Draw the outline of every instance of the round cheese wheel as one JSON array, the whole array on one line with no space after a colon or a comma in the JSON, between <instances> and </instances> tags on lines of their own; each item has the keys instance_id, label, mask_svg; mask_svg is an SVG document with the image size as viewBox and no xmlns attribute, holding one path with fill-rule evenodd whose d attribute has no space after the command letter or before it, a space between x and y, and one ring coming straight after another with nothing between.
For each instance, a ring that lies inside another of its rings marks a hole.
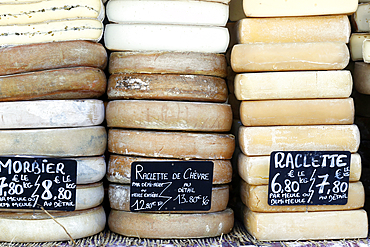
<instances>
[{"instance_id":1,"label":"round cheese wheel","mask_svg":"<svg viewBox=\"0 0 370 247\"><path fill-rule=\"evenodd\" d=\"M352 33L349 42L349 48L352 62L353 61L361 61L363 60L363 56L362 51L363 53L362 45L363 47L363 41L370 38L370 34L368 33Z\"/></svg>"},{"instance_id":2,"label":"round cheese wheel","mask_svg":"<svg viewBox=\"0 0 370 247\"><path fill-rule=\"evenodd\" d=\"M110 206L113 209L126 211L130 211L130 185L109 184L108 194L109 198ZM225 210L227 206L229 199L229 185L221 185L219 186L213 186L212 188L211 209L208 211L171 211L171 213L197 213L216 212ZM167 211L155 211L154 213L170 213Z\"/></svg>"},{"instance_id":3,"label":"round cheese wheel","mask_svg":"<svg viewBox=\"0 0 370 247\"><path fill-rule=\"evenodd\" d=\"M232 230L234 222L234 212L229 208L223 211L214 213L192 214L162 214L138 213L116 210L112 210L108 218L108 225L110 230L119 234L130 237L164 239L198 238L213 237L228 233Z\"/></svg>"},{"instance_id":4,"label":"round cheese wheel","mask_svg":"<svg viewBox=\"0 0 370 247\"><path fill-rule=\"evenodd\" d=\"M123 128L146 129L171 130L188 131L225 132L231 130L232 120L232 113L231 106L228 104L196 102L165 101L130 100L117 100L108 102L106 110L107 127L118 127Z\"/></svg>"},{"instance_id":5,"label":"round cheese wheel","mask_svg":"<svg viewBox=\"0 0 370 247\"><path fill-rule=\"evenodd\" d=\"M0 145L0 155L4 156L11 155L33 155L61 157L92 156L102 155L105 152L107 140L106 129L102 126L97 126L93 127L68 128L46 129L20 130L6 130L0 131L0 141L3 145Z\"/></svg>"},{"instance_id":6,"label":"round cheese wheel","mask_svg":"<svg viewBox=\"0 0 370 247\"><path fill-rule=\"evenodd\" d=\"M190 159L231 159L235 146L234 136L227 134L204 134L180 132L166 132L144 131L117 129L110 129L108 135L108 151L113 153L127 155L133 155L149 157L171 158Z\"/></svg>"},{"instance_id":7,"label":"round cheese wheel","mask_svg":"<svg viewBox=\"0 0 370 247\"><path fill-rule=\"evenodd\" d=\"M86 41L65 41L63 42L58 42L42 43L25 45L2 48L0 54L0 75L4 75L11 74L34 71L59 68L83 66L92 67L103 69L106 67L107 61L107 52L102 44ZM80 83L80 79L76 79L74 83Z\"/></svg>"},{"instance_id":8,"label":"round cheese wheel","mask_svg":"<svg viewBox=\"0 0 370 247\"><path fill-rule=\"evenodd\" d=\"M223 77L227 77L227 65L225 55L221 54L208 53L186 52L148 52L139 51L135 52L112 52L109 59L109 71L111 74L120 73L149 73L172 74L201 75L205 75Z\"/></svg>"},{"instance_id":9,"label":"round cheese wheel","mask_svg":"<svg viewBox=\"0 0 370 247\"><path fill-rule=\"evenodd\" d=\"M64 229L49 216L43 212L22 213L6 212L0 212L0 223L1 227L0 236L0 241L9 242L39 242L62 241L71 240ZM102 206L93 209L70 212L51 212L56 221L60 223L74 239L82 238L94 235L104 230L106 221L106 215Z\"/></svg>"},{"instance_id":10,"label":"round cheese wheel","mask_svg":"<svg viewBox=\"0 0 370 247\"><path fill-rule=\"evenodd\" d=\"M229 34L227 28L222 27L200 26L180 25L146 24L107 24L105 27L104 38L104 42L107 49L114 51L169 51L192 52L217 53L224 53L228 47L229 39Z\"/></svg>"},{"instance_id":11,"label":"round cheese wheel","mask_svg":"<svg viewBox=\"0 0 370 247\"><path fill-rule=\"evenodd\" d=\"M129 184L131 180L131 165L133 162L144 161L146 162L149 161L157 162L162 161L179 161L181 160L169 159L164 159L148 158L127 156L117 155L110 155L107 172L106 176L109 181L114 183ZM230 160L206 160L208 161L212 161L214 165L213 172L213 184L223 184L230 183L232 179L232 166ZM201 159L196 161L202 161Z\"/></svg>"},{"instance_id":12,"label":"round cheese wheel","mask_svg":"<svg viewBox=\"0 0 370 247\"><path fill-rule=\"evenodd\" d=\"M147 99L170 100L206 101L215 102L225 102L227 99L227 87L224 79L212 76L190 75L155 74L136 74L120 73L118 74L113 74L109 77L107 93L109 99Z\"/></svg>"}]
</instances>

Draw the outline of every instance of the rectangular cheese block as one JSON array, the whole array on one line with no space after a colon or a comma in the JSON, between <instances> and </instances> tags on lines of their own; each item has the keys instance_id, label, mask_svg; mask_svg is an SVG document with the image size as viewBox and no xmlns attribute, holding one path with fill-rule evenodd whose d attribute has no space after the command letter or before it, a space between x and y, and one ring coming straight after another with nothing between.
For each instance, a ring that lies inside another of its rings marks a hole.
<instances>
[{"instance_id":1,"label":"rectangular cheese block","mask_svg":"<svg viewBox=\"0 0 370 247\"><path fill-rule=\"evenodd\" d=\"M360 142L360 136L358 127L355 125L316 125L314 126L280 126L258 127L240 127L239 132L239 142L242 152L247 155L269 155L274 151L349 151L353 153L358 150Z\"/></svg>"},{"instance_id":2,"label":"rectangular cheese block","mask_svg":"<svg viewBox=\"0 0 370 247\"><path fill-rule=\"evenodd\" d=\"M352 34L349 41L349 48L352 62L353 61L361 61L363 60L363 56L362 51L363 41L366 39L370 39L370 34L368 33L352 33Z\"/></svg>"},{"instance_id":3,"label":"rectangular cheese block","mask_svg":"<svg viewBox=\"0 0 370 247\"><path fill-rule=\"evenodd\" d=\"M236 72L281 71L304 70L340 70L345 68L349 61L349 50L344 42L314 42L300 43L273 43L251 44L239 44L234 46L231 53L231 63L232 69Z\"/></svg>"},{"instance_id":4,"label":"rectangular cheese block","mask_svg":"<svg viewBox=\"0 0 370 247\"><path fill-rule=\"evenodd\" d=\"M249 233L258 240L263 241L306 240L344 239L361 238L366 238L368 233L368 220L366 211L362 209L354 210L334 211L312 212L266 213L253 212L245 207L243 221Z\"/></svg>"},{"instance_id":5,"label":"rectangular cheese block","mask_svg":"<svg viewBox=\"0 0 370 247\"><path fill-rule=\"evenodd\" d=\"M365 63L370 63L370 39L364 39L363 43L362 50L363 59Z\"/></svg>"},{"instance_id":6,"label":"rectangular cheese block","mask_svg":"<svg viewBox=\"0 0 370 247\"><path fill-rule=\"evenodd\" d=\"M351 16L351 20L353 28L354 28L354 32L369 32L370 30L369 24L370 16L370 3L362 3L364 4L359 4L357 9L355 13Z\"/></svg>"},{"instance_id":7,"label":"rectangular cheese block","mask_svg":"<svg viewBox=\"0 0 370 247\"><path fill-rule=\"evenodd\" d=\"M314 42L335 41L348 43L351 31L350 23L348 17L345 15L335 15L333 16L296 17L257 18L246 18L238 21L236 29L237 35L237 42L242 44L245 43L279 43L302 42Z\"/></svg>"},{"instance_id":8,"label":"rectangular cheese block","mask_svg":"<svg viewBox=\"0 0 370 247\"><path fill-rule=\"evenodd\" d=\"M250 185L243 181L242 181L240 185L240 193L241 199L246 206L251 210L255 212L302 212L323 211L346 210L360 209L364 206L365 198L365 194L364 187L361 182L357 182L349 183L348 192L348 199L347 204L343 205L300 205L278 206L270 206L268 203L268 185Z\"/></svg>"},{"instance_id":9,"label":"rectangular cheese block","mask_svg":"<svg viewBox=\"0 0 370 247\"><path fill-rule=\"evenodd\" d=\"M351 71L344 70L340 71L305 71L283 72L246 73L237 74L234 81L234 93L238 100L254 100L277 99L299 99L322 98L344 98L349 97L352 91L352 76L350 72Z\"/></svg>"},{"instance_id":10,"label":"rectangular cheese block","mask_svg":"<svg viewBox=\"0 0 370 247\"><path fill-rule=\"evenodd\" d=\"M249 184L254 185L266 185L269 183L270 155L262 156L247 156L243 154L239 154L237 164L238 173L241 178ZM349 182L355 182L360 180L362 170L362 166L361 157L358 153L353 153L355 154L351 154L350 167L350 173Z\"/></svg>"}]
</instances>

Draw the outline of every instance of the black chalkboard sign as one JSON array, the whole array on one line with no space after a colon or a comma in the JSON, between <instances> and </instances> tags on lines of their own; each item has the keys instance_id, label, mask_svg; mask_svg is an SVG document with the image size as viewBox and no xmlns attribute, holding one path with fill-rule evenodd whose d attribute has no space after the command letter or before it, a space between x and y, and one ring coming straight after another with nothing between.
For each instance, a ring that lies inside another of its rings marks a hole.
<instances>
[{"instance_id":1,"label":"black chalkboard sign","mask_svg":"<svg viewBox=\"0 0 370 247\"><path fill-rule=\"evenodd\" d=\"M350 167L350 163L351 153L344 151L285 151L275 151L270 156L270 166L268 196L268 204L272 206L293 205L346 205L348 198L348 194Z\"/></svg>"},{"instance_id":2,"label":"black chalkboard sign","mask_svg":"<svg viewBox=\"0 0 370 247\"><path fill-rule=\"evenodd\" d=\"M76 179L77 161L72 160L49 158L33 158L11 157L0 157L0 208L7 209L40 209L41 206L48 210L57 210L72 211L75 209L76 187Z\"/></svg>"},{"instance_id":3,"label":"black chalkboard sign","mask_svg":"<svg viewBox=\"0 0 370 247\"><path fill-rule=\"evenodd\" d=\"M134 212L141 211L208 211L211 207L211 199L213 175L213 162L209 161L147 161L145 162L132 162L131 167L130 206L130 210Z\"/></svg>"}]
</instances>

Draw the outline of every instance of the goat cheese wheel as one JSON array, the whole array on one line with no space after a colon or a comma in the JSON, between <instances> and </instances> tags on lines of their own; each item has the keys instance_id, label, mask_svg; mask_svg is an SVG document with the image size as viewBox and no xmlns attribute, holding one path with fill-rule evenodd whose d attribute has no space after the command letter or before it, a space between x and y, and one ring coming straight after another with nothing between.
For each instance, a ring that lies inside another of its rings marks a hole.
<instances>
[{"instance_id":1,"label":"goat cheese wheel","mask_svg":"<svg viewBox=\"0 0 370 247\"><path fill-rule=\"evenodd\" d=\"M355 13L352 15L351 16L352 25L354 29L354 32L370 32L369 22L370 18L370 3L361 3L363 4L358 4L358 7Z\"/></svg>"},{"instance_id":2,"label":"goat cheese wheel","mask_svg":"<svg viewBox=\"0 0 370 247\"><path fill-rule=\"evenodd\" d=\"M363 51L362 47L363 45L363 41L366 39L370 39L370 34L368 33L352 33L350 39L349 44L349 48L352 62L353 61L362 61L363 59Z\"/></svg>"}]
</instances>

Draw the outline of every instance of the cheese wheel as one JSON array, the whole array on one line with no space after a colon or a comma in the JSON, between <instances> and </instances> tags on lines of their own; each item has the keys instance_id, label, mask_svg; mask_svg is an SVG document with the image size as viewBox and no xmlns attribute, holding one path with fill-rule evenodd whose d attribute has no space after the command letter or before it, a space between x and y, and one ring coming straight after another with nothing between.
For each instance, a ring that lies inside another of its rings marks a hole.
<instances>
[{"instance_id":1,"label":"cheese wheel","mask_svg":"<svg viewBox=\"0 0 370 247\"><path fill-rule=\"evenodd\" d=\"M170 100L208 101L213 102L225 102L227 99L227 86L224 79L212 76L190 75L155 74L136 74L120 73L118 74L113 74L109 77L107 93L109 99L147 99Z\"/></svg>"},{"instance_id":2,"label":"cheese wheel","mask_svg":"<svg viewBox=\"0 0 370 247\"><path fill-rule=\"evenodd\" d=\"M217 212L221 211L226 210L229 199L229 185L221 185L219 186L213 186L211 196L211 203L210 201L211 206L210 210L206 211L155 211L150 213L170 213L174 214L187 213L206 213ZM109 184L109 188L108 191L110 207L113 209L117 210L130 211L130 185Z\"/></svg>"},{"instance_id":3,"label":"cheese wheel","mask_svg":"<svg viewBox=\"0 0 370 247\"><path fill-rule=\"evenodd\" d=\"M351 14L351 19L352 25L354 29L354 32L367 32L367 34L370 30L369 24L370 16L370 3L362 3L364 4L359 4L357 9L355 13L352 16Z\"/></svg>"},{"instance_id":4,"label":"cheese wheel","mask_svg":"<svg viewBox=\"0 0 370 247\"><path fill-rule=\"evenodd\" d=\"M68 241L70 238L62 227L58 224L46 214L42 212L23 213L5 212L1 212L0 217L0 223L1 227L0 236L0 241L9 242L39 242L62 241ZM93 209L70 212L56 212L51 213L57 222L59 222L74 239L82 238L94 235L104 230L106 219L106 215L102 206Z\"/></svg>"},{"instance_id":5,"label":"cheese wheel","mask_svg":"<svg viewBox=\"0 0 370 247\"><path fill-rule=\"evenodd\" d=\"M252 185L267 185L269 182L270 157L271 156L247 156L243 154L239 154L237 163L238 169L238 173L241 178L248 183ZM359 181L361 176L362 171L362 167L361 156L357 153L353 153L355 154L351 154L350 165L350 172L349 181L354 182Z\"/></svg>"},{"instance_id":6,"label":"cheese wheel","mask_svg":"<svg viewBox=\"0 0 370 247\"><path fill-rule=\"evenodd\" d=\"M149 157L171 158L188 159L231 159L235 147L234 136L227 134L204 134L180 132L167 132L141 131L118 129L110 129L108 135L108 151L112 153L127 155L133 155Z\"/></svg>"},{"instance_id":7,"label":"cheese wheel","mask_svg":"<svg viewBox=\"0 0 370 247\"><path fill-rule=\"evenodd\" d=\"M232 230L234 222L234 215L232 210L228 208L224 211L212 213L194 214L162 214L140 213L136 213L117 210L112 210L108 218L108 225L110 230L121 235L140 238L171 239L203 238L208 237L213 237L228 233Z\"/></svg>"},{"instance_id":8,"label":"cheese wheel","mask_svg":"<svg viewBox=\"0 0 370 247\"><path fill-rule=\"evenodd\" d=\"M349 183L348 192L348 200L347 204L343 205L301 205L279 206L272 206L268 205L268 185L250 185L243 181L242 181L240 185L240 195L241 199L246 206L252 211L257 212L292 212L323 211L346 210L360 209L364 206L365 198L365 193L364 188L361 182L357 182Z\"/></svg>"},{"instance_id":9,"label":"cheese wheel","mask_svg":"<svg viewBox=\"0 0 370 247\"><path fill-rule=\"evenodd\" d=\"M254 212L245 208L243 221L246 228L251 235L258 240L263 241L272 241L295 240L299 241L304 240L344 239L359 238L366 238L368 233L368 221L366 211L361 209L357 210L330 211L316 212L300 212L278 213L264 213Z\"/></svg>"},{"instance_id":10,"label":"cheese wheel","mask_svg":"<svg viewBox=\"0 0 370 247\"><path fill-rule=\"evenodd\" d=\"M104 196L104 187L102 182L98 183L96 183L84 185L77 185L76 194L76 209L74 210L82 210L91 208L99 206L103 202Z\"/></svg>"},{"instance_id":11,"label":"cheese wheel","mask_svg":"<svg viewBox=\"0 0 370 247\"><path fill-rule=\"evenodd\" d=\"M349 20L346 15L335 15L335 16L293 17L260 18L247 18L240 20L237 24L237 42L242 44L247 43L278 43L301 42L318 42L333 41L348 43L351 32L351 28Z\"/></svg>"},{"instance_id":12,"label":"cheese wheel","mask_svg":"<svg viewBox=\"0 0 370 247\"><path fill-rule=\"evenodd\" d=\"M251 17L262 17L285 16L301 16L322 15L345 14L351 14L355 12L358 4L358 0L307 0L297 1L275 0L266 0L262 1L248 0L243 0L243 8L246 16Z\"/></svg>"},{"instance_id":13,"label":"cheese wheel","mask_svg":"<svg viewBox=\"0 0 370 247\"><path fill-rule=\"evenodd\" d=\"M349 50L344 42L307 42L305 43L274 43L252 44L239 44L234 46L231 53L231 66L235 72L281 71L300 70L340 70L345 68L349 61Z\"/></svg>"},{"instance_id":14,"label":"cheese wheel","mask_svg":"<svg viewBox=\"0 0 370 247\"><path fill-rule=\"evenodd\" d=\"M370 34L366 33L352 33L350 39L349 44L349 48L352 62L353 61L361 61L363 60L363 56L362 51L363 41L366 39L370 39Z\"/></svg>"},{"instance_id":15,"label":"cheese wheel","mask_svg":"<svg viewBox=\"0 0 370 247\"><path fill-rule=\"evenodd\" d=\"M369 95L370 93L370 82L369 84L370 76L370 64L369 64L362 62L356 62L354 66L353 77L354 86L357 91L362 94L366 94Z\"/></svg>"},{"instance_id":16,"label":"cheese wheel","mask_svg":"<svg viewBox=\"0 0 370 247\"><path fill-rule=\"evenodd\" d=\"M358 127L355 125L318 125L314 126L286 126L252 127L240 127L239 134L239 144L241 149L244 154L252 156L255 155L269 155L274 151L330 151L334 150L339 151L349 151L353 153L358 150L360 142L360 136Z\"/></svg>"},{"instance_id":17,"label":"cheese wheel","mask_svg":"<svg viewBox=\"0 0 370 247\"><path fill-rule=\"evenodd\" d=\"M88 67L94 67L104 69L107 63L107 53L105 49L101 44L87 41L67 41L63 42L57 42L33 44L2 48L0 54L0 75L5 75L26 72L59 68L83 66ZM80 82L77 78L75 83Z\"/></svg>"},{"instance_id":18,"label":"cheese wheel","mask_svg":"<svg viewBox=\"0 0 370 247\"><path fill-rule=\"evenodd\" d=\"M229 39L228 29L223 27L205 26L175 25L151 24L107 24L104 35L104 42L107 49L114 51L122 51L126 50L133 51L139 50L144 51L169 51L190 52L213 53L224 53L228 47Z\"/></svg>"},{"instance_id":19,"label":"cheese wheel","mask_svg":"<svg viewBox=\"0 0 370 247\"><path fill-rule=\"evenodd\" d=\"M370 63L370 39L364 39L363 43L362 50L363 59L365 63Z\"/></svg>"},{"instance_id":20,"label":"cheese wheel","mask_svg":"<svg viewBox=\"0 0 370 247\"><path fill-rule=\"evenodd\" d=\"M101 126L97 126L95 127L65 128L49 129L19 130L6 130L0 131L0 141L2 144L0 147L0 153L2 156L13 155L38 155L64 157L87 156L91 156L102 155L106 149L107 137L105 128Z\"/></svg>"},{"instance_id":21,"label":"cheese wheel","mask_svg":"<svg viewBox=\"0 0 370 247\"><path fill-rule=\"evenodd\" d=\"M112 52L109 59L109 73L113 74L118 73L149 73L172 74L201 75L205 75L221 77L227 77L227 65L225 55L221 54L188 52L143 52L139 51L137 52Z\"/></svg>"},{"instance_id":22,"label":"cheese wheel","mask_svg":"<svg viewBox=\"0 0 370 247\"><path fill-rule=\"evenodd\" d=\"M134 157L118 155L110 155L107 172L106 176L109 181L115 183L129 184L131 180L131 165L133 162L144 161L146 162L149 161L157 162L162 161L166 162L169 161L179 161L181 160L169 159L158 159L152 158ZM232 179L232 168L230 160L206 160L208 161L212 161L214 165L213 172L213 184L223 184L230 183ZM207 161L205 160L198 160L201 161Z\"/></svg>"},{"instance_id":23,"label":"cheese wheel","mask_svg":"<svg viewBox=\"0 0 370 247\"><path fill-rule=\"evenodd\" d=\"M4 26L0 26L0 47L20 45L49 42L79 40L87 40L97 42L99 42L103 34L103 26L102 22L96 19L73 19L69 20L63 20L53 21L31 24L18 25Z\"/></svg>"},{"instance_id":24,"label":"cheese wheel","mask_svg":"<svg viewBox=\"0 0 370 247\"><path fill-rule=\"evenodd\" d=\"M237 74L235 78L235 95L238 100L255 100L278 99L304 99L327 98L346 98L350 96L352 91L352 79L351 72L346 70L340 71L310 71L288 72L277 72L249 73Z\"/></svg>"},{"instance_id":25,"label":"cheese wheel","mask_svg":"<svg viewBox=\"0 0 370 247\"><path fill-rule=\"evenodd\" d=\"M265 126L288 125L305 125L348 124L353 124L354 120L354 103L352 98L347 98L345 99L319 99L297 100L275 100L253 101L243 101L240 106L240 118L244 126Z\"/></svg>"},{"instance_id":26,"label":"cheese wheel","mask_svg":"<svg viewBox=\"0 0 370 247\"><path fill-rule=\"evenodd\" d=\"M106 7L108 20L111 22L120 23L128 23L175 24L194 25L225 26L228 19L228 6L229 5L215 2L199 1L184 1L170 0L166 1L158 0L146 0L142 1L128 0L122 0L118 1L109 1Z\"/></svg>"},{"instance_id":27,"label":"cheese wheel","mask_svg":"<svg viewBox=\"0 0 370 247\"><path fill-rule=\"evenodd\" d=\"M108 102L106 110L107 127L118 127L123 128L146 129L170 130L187 131L197 131L220 132L225 132L231 130L232 120L232 113L231 106L227 104L191 102L169 101L126 100L117 100Z\"/></svg>"}]
</instances>

